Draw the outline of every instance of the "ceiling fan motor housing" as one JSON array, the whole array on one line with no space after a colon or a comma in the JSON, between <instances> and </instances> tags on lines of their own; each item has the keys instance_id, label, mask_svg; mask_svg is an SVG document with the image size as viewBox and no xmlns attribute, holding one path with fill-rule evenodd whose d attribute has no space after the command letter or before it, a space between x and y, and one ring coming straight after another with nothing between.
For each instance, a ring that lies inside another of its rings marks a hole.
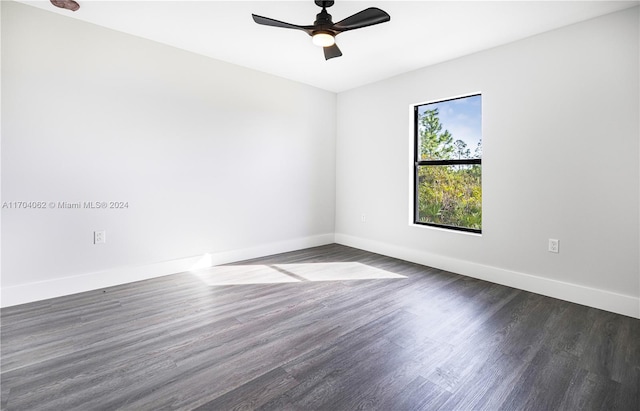
<instances>
[{"instance_id":1,"label":"ceiling fan motor housing","mask_svg":"<svg viewBox=\"0 0 640 411\"><path fill-rule=\"evenodd\" d=\"M334 24L332 20L332 16L323 8L323 9L320 13L316 15L316 19L314 25L316 29L310 34L314 35L318 33L325 33L330 34L334 36L338 34L335 30L331 30L331 28Z\"/></svg>"}]
</instances>

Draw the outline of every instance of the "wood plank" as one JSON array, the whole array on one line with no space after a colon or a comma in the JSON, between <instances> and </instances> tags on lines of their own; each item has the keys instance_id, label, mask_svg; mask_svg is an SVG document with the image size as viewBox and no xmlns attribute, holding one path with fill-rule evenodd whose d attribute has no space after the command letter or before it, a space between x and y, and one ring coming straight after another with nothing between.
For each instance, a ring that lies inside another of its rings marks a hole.
<instances>
[{"instance_id":1,"label":"wood plank","mask_svg":"<svg viewBox=\"0 0 640 411\"><path fill-rule=\"evenodd\" d=\"M566 302L335 244L230 264L218 270L184 273L2 309L0 327L0 381L2 410L74 410L111 409L138 410L245 409L280 410L321 409L344 410L439 410L638 409L640 384L640 320ZM293 282L274 282L284 276ZM212 285L217 280L228 285Z\"/></svg>"}]
</instances>

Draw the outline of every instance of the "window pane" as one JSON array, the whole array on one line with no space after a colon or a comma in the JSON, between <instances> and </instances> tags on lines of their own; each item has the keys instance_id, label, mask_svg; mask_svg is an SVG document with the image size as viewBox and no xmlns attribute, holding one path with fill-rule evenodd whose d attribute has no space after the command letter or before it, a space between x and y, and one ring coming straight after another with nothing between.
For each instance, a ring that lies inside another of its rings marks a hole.
<instances>
[{"instance_id":1,"label":"window pane","mask_svg":"<svg viewBox=\"0 0 640 411\"><path fill-rule=\"evenodd\" d=\"M417 196L417 222L481 230L482 210L481 165L431 165L418 167Z\"/></svg>"},{"instance_id":2,"label":"window pane","mask_svg":"<svg viewBox=\"0 0 640 411\"><path fill-rule=\"evenodd\" d=\"M444 160L478 158L482 158L481 94L467 97L460 98L418 106L418 160Z\"/></svg>"}]
</instances>

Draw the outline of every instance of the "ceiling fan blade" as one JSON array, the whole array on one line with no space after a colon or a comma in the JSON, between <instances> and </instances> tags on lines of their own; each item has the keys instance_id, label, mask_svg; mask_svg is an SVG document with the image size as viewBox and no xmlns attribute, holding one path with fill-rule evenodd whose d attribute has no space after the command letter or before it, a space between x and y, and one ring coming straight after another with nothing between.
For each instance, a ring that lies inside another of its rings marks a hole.
<instances>
[{"instance_id":1,"label":"ceiling fan blade","mask_svg":"<svg viewBox=\"0 0 640 411\"><path fill-rule=\"evenodd\" d=\"M311 28L308 26L301 26L289 23L284 22L269 18L252 14L253 20L257 23L263 25L283 28L296 29L304 31L311 35Z\"/></svg>"},{"instance_id":2,"label":"ceiling fan blade","mask_svg":"<svg viewBox=\"0 0 640 411\"><path fill-rule=\"evenodd\" d=\"M73 11L77 11L80 7L80 6L76 1L72 0L50 0L51 3L55 6L60 8L67 9Z\"/></svg>"},{"instance_id":3,"label":"ceiling fan blade","mask_svg":"<svg viewBox=\"0 0 640 411\"><path fill-rule=\"evenodd\" d=\"M378 8L373 7L364 10L351 16L346 18L341 21L334 24L332 29L339 32L361 28L385 22L390 21L390 15Z\"/></svg>"},{"instance_id":4,"label":"ceiling fan blade","mask_svg":"<svg viewBox=\"0 0 640 411\"><path fill-rule=\"evenodd\" d=\"M342 56L342 53L336 44L331 45L333 46L325 47L323 48L325 57L325 60L329 60L329 59Z\"/></svg>"}]
</instances>

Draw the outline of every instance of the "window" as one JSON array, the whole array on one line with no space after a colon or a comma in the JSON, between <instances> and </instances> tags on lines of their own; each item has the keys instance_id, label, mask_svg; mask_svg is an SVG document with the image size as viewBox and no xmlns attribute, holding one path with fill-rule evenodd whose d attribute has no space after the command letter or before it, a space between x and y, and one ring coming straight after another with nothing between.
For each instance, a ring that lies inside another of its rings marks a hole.
<instances>
[{"instance_id":1,"label":"window","mask_svg":"<svg viewBox=\"0 0 640 411\"><path fill-rule=\"evenodd\" d=\"M480 233L482 225L482 199L481 176L482 140L481 109L481 94L474 95L414 106L414 165L414 224L434 226L458 230Z\"/></svg>"}]
</instances>

